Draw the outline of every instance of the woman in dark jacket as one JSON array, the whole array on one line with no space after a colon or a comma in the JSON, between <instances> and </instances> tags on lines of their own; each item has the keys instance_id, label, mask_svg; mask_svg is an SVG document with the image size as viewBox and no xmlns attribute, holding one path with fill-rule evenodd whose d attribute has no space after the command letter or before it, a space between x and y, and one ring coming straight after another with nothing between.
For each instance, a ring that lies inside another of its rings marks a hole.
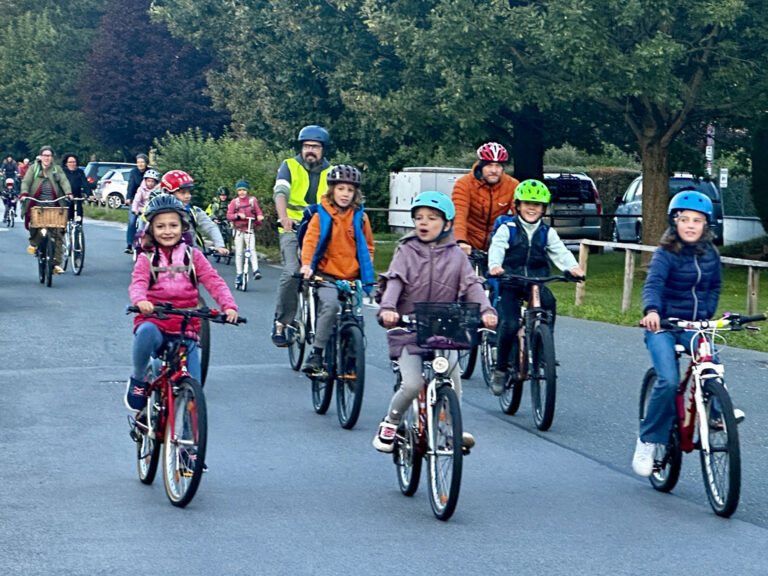
<instances>
[{"instance_id":1,"label":"woman in dark jacket","mask_svg":"<svg viewBox=\"0 0 768 576\"><path fill-rule=\"evenodd\" d=\"M73 154L64 154L62 161L62 166L70 186L71 193L69 198L82 198L87 197L90 189L85 172L79 167L77 157ZM69 202L69 219L73 219L76 209L78 217L82 217L82 202Z\"/></svg>"}]
</instances>

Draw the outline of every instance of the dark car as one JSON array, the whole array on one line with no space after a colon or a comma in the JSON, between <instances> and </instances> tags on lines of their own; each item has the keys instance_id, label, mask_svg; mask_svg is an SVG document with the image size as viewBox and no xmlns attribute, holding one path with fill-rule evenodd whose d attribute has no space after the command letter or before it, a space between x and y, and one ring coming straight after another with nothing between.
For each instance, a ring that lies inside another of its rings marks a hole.
<instances>
[{"instance_id":1,"label":"dark car","mask_svg":"<svg viewBox=\"0 0 768 576\"><path fill-rule=\"evenodd\" d=\"M91 195L94 192L97 184L106 173L112 170L116 170L135 167L136 164L117 162L89 162L84 170L86 177L91 188Z\"/></svg>"},{"instance_id":2,"label":"dark car","mask_svg":"<svg viewBox=\"0 0 768 576\"><path fill-rule=\"evenodd\" d=\"M643 192L642 175L631 183L617 205L615 212L616 216L612 223L612 240L618 242L635 242L640 243L642 239L642 198ZM715 223L712 229L715 236L715 243L721 245L723 241L723 213L722 200L719 189L710 180L698 178L689 173L675 173L669 180L669 199L683 189L693 189L706 195L712 200Z\"/></svg>"},{"instance_id":3,"label":"dark car","mask_svg":"<svg viewBox=\"0 0 768 576\"><path fill-rule=\"evenodd\" d=\"M599 239L600 233L602 206L596 185L592 179L582 172L545 172L544 181L551 194L550 206L548 208L549 221L561 238L570 239L576 238Z\"/></svg>"}]
</instances>

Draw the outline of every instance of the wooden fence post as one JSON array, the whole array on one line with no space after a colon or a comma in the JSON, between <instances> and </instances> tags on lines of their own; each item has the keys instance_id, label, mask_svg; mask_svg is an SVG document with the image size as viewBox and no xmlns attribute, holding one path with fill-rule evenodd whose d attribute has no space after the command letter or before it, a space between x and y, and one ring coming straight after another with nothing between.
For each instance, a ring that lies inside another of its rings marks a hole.
<instances>
[{"instance_id":1,"label":"wooden fence post","mask_svg":"<svg viewBox=\"0 0 768 576\"><path fill-rule=\"evenodd\" d=\"M622 302L621 309L622 313L627 312L631 304L633 285L635 262L635 254L633 250L626 249L625 254L625 264L623 284Z\"/></svg>"},{"instance_id":2,"label":"wooden fence post","mask_svg":"<svg viewBox=\"0 0 768 576\"><path fill-rule=\"evenodd\" d=\"M746 305L747 311L747 315L753 315L758 313L758 300L759 278L760 270L751 266L748 268L747 291L747 301Z\"/></svg>"},{"instance_id":3,"label":"wooden fence post","mask_svg":"<svg viewBox=\"0 0 768 576\"><path fill-rule=\"evenodd\" d=\"M587 272L588 246L581 242L579 249L579 266L586 276ZM575 295L575 306L579 306L583 305L585 293L585 282L578 282L576 286Z\"/></svg>"}]
</instances>

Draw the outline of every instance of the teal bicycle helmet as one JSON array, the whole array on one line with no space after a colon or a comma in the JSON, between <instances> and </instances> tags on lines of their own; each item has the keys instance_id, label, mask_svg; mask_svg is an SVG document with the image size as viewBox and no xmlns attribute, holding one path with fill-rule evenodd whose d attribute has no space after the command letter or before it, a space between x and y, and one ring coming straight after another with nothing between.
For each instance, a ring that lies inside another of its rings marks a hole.
<instances>
[{"instance_id":1,"label":"teal bicycle helmet","mask_svg":"<svg viewBox=\"0 0 768 576\"><path fill-rule=\"evenodd\" d=\"M413 201L411 208L411 216L413 216L415 210L420 207L428 207L437 210L442 213L447 221L452 221L455 217L455 208L451 199L446 195L437 191L425 191L418 195Z\"/></svg>"},{"instance_id":2,"label":"teal bicycle helmet","mask_svg":"<svg viewBox=\"0 0 768 576\"><path fill-rule=\"evenodd\" d=\"M670 226L673 226L678 213L684 210L693 210L705 214L707 218L707 224L712 226L714 218L713 205L711 199L706 195L696 191L690 190L686 190L678 193L671 199L668 209L668 219Z\"/></svg>"}]
</instances>

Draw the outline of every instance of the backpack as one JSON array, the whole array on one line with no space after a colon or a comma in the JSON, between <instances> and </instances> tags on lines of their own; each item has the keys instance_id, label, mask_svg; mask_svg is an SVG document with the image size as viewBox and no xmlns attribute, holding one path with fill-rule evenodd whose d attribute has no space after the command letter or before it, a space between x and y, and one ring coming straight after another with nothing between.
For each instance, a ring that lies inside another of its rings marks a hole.
<instances>
[{"instance_id":1,"label":"backpack","mask_svg":"<svg viewBox=\"0 0 768 576\"><path fill-rule=\"evenodd\" d=\"M194 264L193 247L186 244L182 266L172 266L168 267L158 266L160 255L159 250L152 253L145 252L141 253L149 260L150 266L150 280L149 287L151 288L156 282L158 273L163 272L182 273L186 273L196 289L198 285Z\"/></svg>"},{"instance_id":2,"label":"backpack","mask_svg":"<svg viewBox=\"0 0 768 576\"><path fill-rule=\"evenodd\" d=\"M508 225L509 233L509 244L511 245L514 241L516 237L518 229L517 225L514 221L517 216L509 215L502 215L497 218L492 229L491 238L495 235L499 227L503 225ZM546 246L548 237L549 225L542 223L536 233L541 236L542 245Z\"/></svg>"},{"instance_id":3,"label":"backpack","mask_svg":"<svg viewBox=\"0 0 768 576\"><path fill-rule=\"evenodd\" d=\"M302 218L297 228L297 237L299 248L301 249L303 244L303 240L307 230L309 223L314 215L318 212L318 203L307 206L303 212Z\"/></svg>"}]
</instances>

